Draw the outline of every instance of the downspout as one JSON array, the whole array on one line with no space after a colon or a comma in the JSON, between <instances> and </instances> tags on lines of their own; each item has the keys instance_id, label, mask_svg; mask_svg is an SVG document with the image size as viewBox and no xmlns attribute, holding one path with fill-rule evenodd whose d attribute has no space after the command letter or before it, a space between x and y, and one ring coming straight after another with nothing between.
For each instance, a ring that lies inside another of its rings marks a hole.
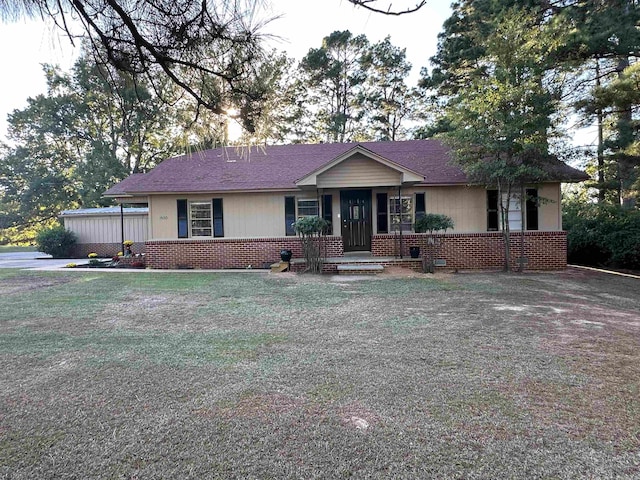
<instances>
[{"instance_id":1,"label":"downspout","mask_svg":"<svg viewBox=\"0 0 640 480\"><path fill-rule=\"evenodd\" d=\"M400 259L403 259L403 245L402 222L402 213L401 190L401 185L399 185L398 188L398 198L399 220L399 243L400 249L399 253Z\"/></svg>"},{"instance_id":2,"label":"downspout","mask_svg":"<svg viewBox=\"0 0 640 480\"><path fill-rule=\"evenodd\" d=\"M121 236L121 251L124 255L125 250L124 241L125 241L124 234L124 221L123 208L123 204L121 201L120 206L120 216Z\"/></svg>"}]
</instances>

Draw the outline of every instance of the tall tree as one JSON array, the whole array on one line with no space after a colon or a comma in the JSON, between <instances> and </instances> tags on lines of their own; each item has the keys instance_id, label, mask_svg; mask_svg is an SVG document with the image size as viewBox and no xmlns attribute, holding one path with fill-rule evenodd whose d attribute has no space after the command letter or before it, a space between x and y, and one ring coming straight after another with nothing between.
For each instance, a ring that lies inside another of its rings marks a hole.
<instances>
[{"instance_id":1,"label":"tall tree","mask_svg":"<svg viewBox=\"0 0 640 480\"><path fill-rule=\"evenodd\" d=\"M241 107L246 118L253 117L265 92L257 78L259 66L265 59L261 46L260 30L264 22L259 19L259 3L241 0L159 0L141 3L135 0L21 0L0 2L0 15L5 19L28 15L52 18L68 35L71 40L88 38L98 62L109 64L140 82L142 78L155 87L168 79L189 94L197 104L221 115L231 106ZM82 26L78 34L71 25L79 22ZM251 129L251 122L247 122L246 127Z\"/></svg>"},{"instance_id":2,"label":"tall tree","mask_svg":"<svg viewBox=\"0 0 640 480\"><path fill-rule=\"evenodd\" d=\"M0 0L0 20L9 21L25 17L51 18L74 41L78 38L89 39L99 62L108 62L119 71L152 82L168 80L176 84L194 99L198 107L202 106L218 115L225 115L230 108L238 109L240 122L252 134L266 96L265 83L259 80L260 67L267 59L262 48L262 27L272 19L261 18L261 7L269 0L158 0L143 2L135 0ZM416 11L426 4L426 0L406 1L397 10L388 5L380 6L380 0L347 0L353 5L389 15L399 15ZM78 34L74 26L79 22L82 28Z\"/></svg>"},{"instance_id":3,"label":"tall tree","mask_svg":"<svg viewBox=\"0 0 640 480\"><path fill-rule=\"evenodd\" d=\"M66 74L51 66L44 66L48 88L46 94L29 99L27 108L13 112L9 117L9 137L14 146L5 148L0 161L0 203L4 212L1 228L24 227L55 218L62 209L80 206L97 206L102 203L101 196L104 190L131 173L144 171L178 150L176 119L179 111L160 100L155 90L148 84L135 83L133 77L92 61L90 57L83 56L76 63L71 74ZM163 91L166 99L176 88L169 83Z\"/></svg>"},{"instance_id":4,"label":"tall tree","mask_svg":"<svg viewBox=\"0 0 640 480\"><path fill-rule=\"evenodd\" d=\"M321 47L310 50L300 63L303 76L302 81L306 83L310 91L311 108L317 121L317 129L325 141L342 142L353 140L363 133L358 127L358 122L364 114L360 100L366 77L362 64L362 58L370 44L364 35L354 36L350 31L335 31L323 39Z\"/></svg>"},{"instance_id":5,"label":"tall tree","mask_svg":"<svg viewBox=\"0 0 640 480\"><path fill-rule=\"evenodd\" d=\"M565 58L573 61L576 66L587 65L584 70L581 93L574 106L585 116L586 123L596 121L599 133L595 164L597 181L594 185L598 190L598 198L600 202L610 201L627 204L634 203L629 193L629 187L633 182L633 172L638 161L625 153L633 141L634 120L632 103L622 104L619 98L614 109L607 108L599 97L603 89L624 76L624 71L640 57L640 32L638 28L640 13L637 0L586 0L569 5L562 13L574 26L567 40Z\"/></svg>"},{"instance_id":6,"label":"tall tree","mask_svg":"<svg viewBox=\"0 0 640 480\"><path fill-rule=\"evenodd\" d=\"M509 270L511 261L510 204L515 201L520 203L520 212L525 198L522 193L524 182L534 182L544 178L544 164L548 159L548 131L551 126L550 117L554 107L553 97L544 85L545 63L548 53L540 39L547 35L544 26L538 25L530 13L513 7L496 17L492 32L482 44L483 54L477 61L484 66L472 75L466 88L458 90L447 105L451 128L445 138L453 147L456 161L468 175L471 182L497 187L505 249L505 270Z\"/></svg>"},{"instance_id":7,"label":"tall tree","mask_svg":"<svg viewBox=\"0 0 640 480\"><path fill-rule=\"evenodd\" d=\"M411 115L413 102L412 93L406 83L406 79L410 73L411 65L406 59L406 50L395 46L391 44L390 37L386 37L385 39L371 46L362 58L363 68L367 72L363 99L363 103L366 113L365 121L373 131L374 140L398 140L406 136L406 131L403 127L404 121Z\"/></svg>"}]
</instances>

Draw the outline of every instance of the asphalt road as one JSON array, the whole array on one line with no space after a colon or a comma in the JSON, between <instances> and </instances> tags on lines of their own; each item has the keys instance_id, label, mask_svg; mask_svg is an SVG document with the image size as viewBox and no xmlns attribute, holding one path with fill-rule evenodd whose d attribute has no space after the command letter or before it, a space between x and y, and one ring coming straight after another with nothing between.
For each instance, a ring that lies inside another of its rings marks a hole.
<instances>
[{"instance_id":1,"label":"asphalt road","mask_svg":"<svg viewBox=\"0 0 640 480\"><path fill-rule=\"evenodd\" d=\"M71 262L77 262L77 260L65 259L54 259L49 255L39 252L15 252L4 253L0 253L0 268L37 269L48 269L64 267L67 264Z\"/></svg>"}]
</instances>

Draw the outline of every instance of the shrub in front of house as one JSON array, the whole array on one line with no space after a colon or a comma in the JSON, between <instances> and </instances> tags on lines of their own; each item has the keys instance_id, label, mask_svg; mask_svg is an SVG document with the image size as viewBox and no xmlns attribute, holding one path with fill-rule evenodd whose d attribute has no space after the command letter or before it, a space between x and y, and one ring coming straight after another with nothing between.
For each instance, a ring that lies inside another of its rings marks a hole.
<instances>
[{"instance_id":1,"label":"shrub in front of house","mask_svg":"<svg viewBox=\"0 0 640 480\"><path fill-rule=\"evenodd\" d=\"M62 225L49 228L40 231L36 237L36 244L39 251L51 255L55 258L65 258L69 257L73 248L77 241L77 237L75 233L65 229Z\"/></svg>"},{"instance_id":2,"label":"shrub in front of house","mask_svg":"<svg viewBox=\"0 0 640 480\"><path fill-rule=\"evenodd\" d=\"M421 218L417 219L414 228L416 233L431 233L439 231L445 231L454 228L454 222L449 216L442 214L424 214Z\"/></svg>"}]
</instances>

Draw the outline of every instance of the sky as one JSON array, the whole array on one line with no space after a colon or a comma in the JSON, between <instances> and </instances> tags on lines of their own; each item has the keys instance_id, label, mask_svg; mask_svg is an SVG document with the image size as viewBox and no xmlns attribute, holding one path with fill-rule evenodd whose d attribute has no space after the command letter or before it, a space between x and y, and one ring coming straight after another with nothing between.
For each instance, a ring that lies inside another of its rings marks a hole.
<instances>
[{"instance_id":1,"label":"sky","mask_svg":"<svg viewBox=\"0 0 640 480\"><path fill-rule=\"evenodd\" d=\"M264 13L265 18L279 17L269 23L263 31L272 35L273 48L287 52L289 56L299 60L311 49L321 46L322 38L337 30L349 30L354 34L365 34L371 42L377 42L389 35L393 45L406 49L408 61L414 66L408 83L413 84L418 80L420 68L428 65L428 59L436 53L437 37L444 21L450 14L450 0L429 0L428 4L417 12L399 16L390 16L374 13L354 6L346 0L272 0ZM0 77L0 142L6 138L6 116L15 109L23 109L27 104L27 99L45 92L46 86L41 65L45 63L56 64L67 70L71 67L78 52L54 25L38 20L20 20L14 23L0 23L0 64L5 66L4 73ZM387 1L395 7L414 4L411 0L403 1Z\"/></svg>"}]
</instances>

